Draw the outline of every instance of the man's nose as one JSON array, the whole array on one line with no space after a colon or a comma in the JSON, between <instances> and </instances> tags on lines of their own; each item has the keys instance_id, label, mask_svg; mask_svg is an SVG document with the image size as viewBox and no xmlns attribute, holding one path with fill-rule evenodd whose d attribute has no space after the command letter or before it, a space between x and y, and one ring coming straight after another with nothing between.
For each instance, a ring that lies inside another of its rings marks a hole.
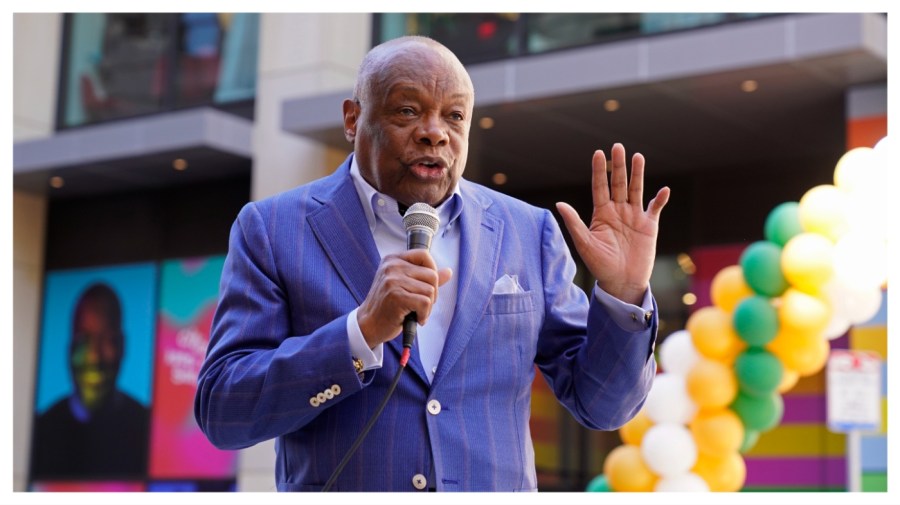
<instances>
[{"instance_id":1,"label":"man's nose","mask_svg":"<svg viewBox=\"0 0 900 505\"><path fill-rule=\"evenodd\" d=\"M418 134L418 141L429 146L440 146L444 145L449 141L449 137L440 118L435 115L428 115L423 117L420 126Z\"/></svg>"}]
</instances>

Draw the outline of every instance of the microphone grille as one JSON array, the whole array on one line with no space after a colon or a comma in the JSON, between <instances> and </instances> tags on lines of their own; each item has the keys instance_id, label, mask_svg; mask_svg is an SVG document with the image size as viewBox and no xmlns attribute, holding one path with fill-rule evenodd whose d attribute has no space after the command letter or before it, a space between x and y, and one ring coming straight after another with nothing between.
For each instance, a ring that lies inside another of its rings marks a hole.
<instances>
[{"instance_id":1,"label":"microphone grille","mask_svg":"<svg viewBox=\"0 0 900 505\"><path fill-rule=\"evenodd\" d=\"M407 231L414 227L424 227L430 229L432 233L436 233L440 222L437 211L431 206L425 203L420 202L412 205L408 208L403 217L403 221L404 227Z\"/></svg>"}]
</instances>

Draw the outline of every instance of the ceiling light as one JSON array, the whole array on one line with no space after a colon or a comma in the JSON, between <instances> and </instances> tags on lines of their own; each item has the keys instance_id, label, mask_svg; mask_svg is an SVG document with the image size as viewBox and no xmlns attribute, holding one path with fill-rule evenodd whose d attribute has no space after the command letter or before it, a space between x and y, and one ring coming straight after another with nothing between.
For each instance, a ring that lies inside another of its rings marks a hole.
<instances>
[{"instance_id":1,"label":"ceiling light","mask_svg":"<svg viewBox=\"0 0 900 505\"><path fill-rule=\"evenodd\" d=\"M499 172L494 174L493 173L492 179L493 183L498 186L503 185L507 182L507 175L504 173Z\"/></svg>"},{"instance_id":2,"label":"ceiling light","mask_svg":"<svg viewBox=\"0 0 900 505\"><path fill-rule=\"evenodd\" d=\"M51 187L58 189L63 187L65 183L64 179L62 177L58 176L54 176L49 179L49 183Z\"/></svg>"},{"instance_id":3,"label":"ceiling light","mask_svg":"<svg viewBox=\"0 0 900 505\"><path fill-rule=\"evenodd\" d=\"M741 83L741 90L747 93L755 92L758 88L758 82L754 80L746 80Z\"/></svg>"},{"instance_id":4,"label":"ceiling light","mask_svg":"<svg viewBox=\"0 0 900 505\"><path fill-rule=\"evenodd\" d=\"M188 168L188 164L187 161L181 158L180 158L173 160L172 165L175 170L182 171L186 170Z\"/></svg>"},{"instance_id":5,"label":"ceiling light","mask_svg":"<svg viewBox=\"0 0 900 505\"><path fill-rule=\"evenodd\" d=\"M605 110L609 112L613 112L617 111L620 107L620 101L613 99L609 99L604 102L603 106Z\"/></svg>"},{"instance_id":6,"label":"ceiling light","mask_svg":"<svg viewBox=\"0 0 900 505\"><path fill-rule=\"evenodd\" d=\"M494 126L494 122L493 118L485 116L486 117L482 117L479 121L479 126L483 129L490 129Z\"/></svg>"},{"instance_id":7,"label":"ceiling light","mask_svg":"<svg viewBox=\"0 0 900 505\"><path fill-rule=\"evenodd\" d=\"M682 300L683 304L686 305L690 306L694 305L697 301L697 296L693 293L688 292L683 295Z\"/></svg>"}]
</instances>

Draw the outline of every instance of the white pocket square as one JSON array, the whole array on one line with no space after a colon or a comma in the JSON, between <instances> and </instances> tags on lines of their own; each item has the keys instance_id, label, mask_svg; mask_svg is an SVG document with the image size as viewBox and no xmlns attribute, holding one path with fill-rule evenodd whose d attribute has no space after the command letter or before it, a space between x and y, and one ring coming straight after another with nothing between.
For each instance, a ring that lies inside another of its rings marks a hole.
<instances>
[{"instance_id":1,"label":"white pocket square","mask_svg":"<svg viewBox=\"0 0 900 505\"><path fill-rule=\"evenodd\" d=\"M495 282L492 293L495 295L500 294L511 294L524 292L524 290L519 283L517 275L505 274Z\"/></svg>"}]
</instances>

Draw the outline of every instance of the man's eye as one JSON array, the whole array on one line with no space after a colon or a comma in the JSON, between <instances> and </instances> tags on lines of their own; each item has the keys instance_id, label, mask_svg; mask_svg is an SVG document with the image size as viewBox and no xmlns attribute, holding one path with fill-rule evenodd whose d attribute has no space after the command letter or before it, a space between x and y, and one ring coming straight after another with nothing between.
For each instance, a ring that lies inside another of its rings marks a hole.
<instances>
[{"instance_id":1,"label":"man's eye","mask_svg":"<svg viewBox=\"0 0 900 505\"><path fill-rule=\"evenodd\" d=\"M450 117L454 120L458 121L462 121L464 118L462 114L458 112L453 112L455 113L451 113Z\"/></svg>"},{"instance_id":2,"label":"man's eye","mask_svg":"<svg viewBox=\"0 0 900 505\"><path fill-rule=\"evenodd\" d=\"M411 116L415 115L415 110L409 107L405 107L400 109L400 114L406 116Z\"/></svg>"}]
</instances>

